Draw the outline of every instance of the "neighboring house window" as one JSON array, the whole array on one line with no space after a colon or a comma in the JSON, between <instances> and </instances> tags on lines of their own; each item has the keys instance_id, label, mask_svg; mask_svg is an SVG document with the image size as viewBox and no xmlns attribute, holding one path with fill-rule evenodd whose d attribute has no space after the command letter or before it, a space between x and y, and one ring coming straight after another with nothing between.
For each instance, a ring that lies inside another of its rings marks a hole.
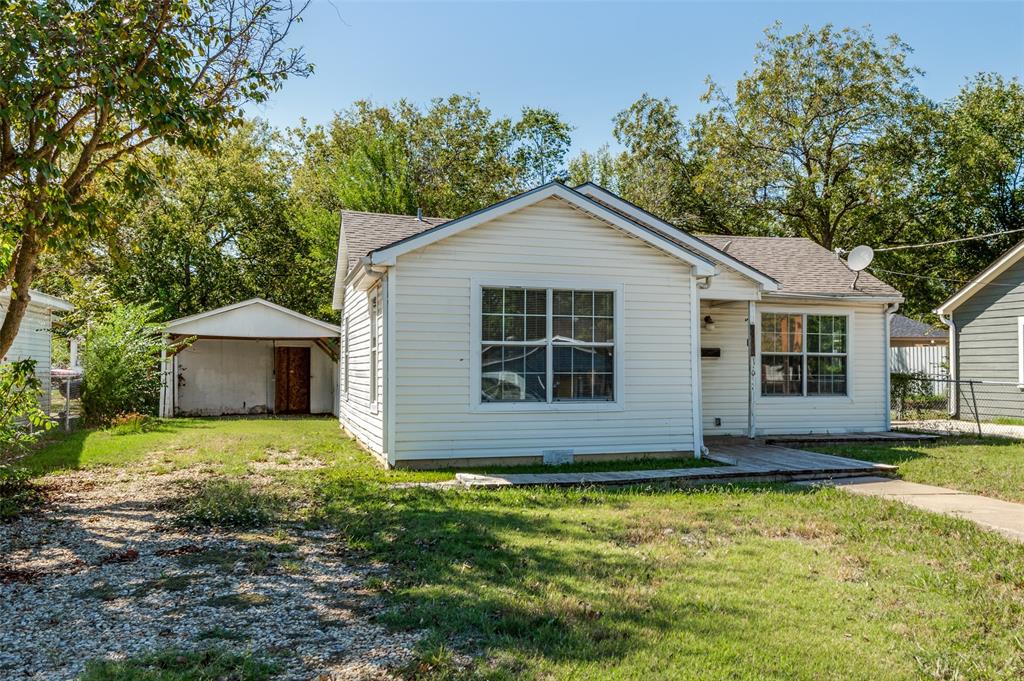
<instances>
[{"instance_id":1,"label":"neighboring house window","mask_svg":"<svg viewBox=\"0 0 1024 681\"><path fill-rule=\"evenodd\" d=\"M370 369L369 373L370 379L370 384L369 388L371 405L377 406L378 398L378 367L379 345L379 327L378 323L379 295L376 289L370 296L369 308L370 322L370 355L369 359Z\"/></svg>"},{"instance_id":2,"label":"neighboring house window","mask_svg":"<svg viewBox=\"0 0 1024 681\"><path fill-rule=\"evenodd\" d=\"M761 395L834 396L846 395L848 390L848 317L840 315L792 314L787 313L763 313L761 317Z\"/></svg>"},{"instance_id":3,"label":"neighboring house window","mask_svg":"<svg viewBox=\"0 0 1024 681\"><path fill-rule=\"evenodd\" d=\"M481 401L486 402L525 402L614 401L615 365L615 300L613 291L507 287L483 287L481 302Z\"/></svg>"}]
</instances>

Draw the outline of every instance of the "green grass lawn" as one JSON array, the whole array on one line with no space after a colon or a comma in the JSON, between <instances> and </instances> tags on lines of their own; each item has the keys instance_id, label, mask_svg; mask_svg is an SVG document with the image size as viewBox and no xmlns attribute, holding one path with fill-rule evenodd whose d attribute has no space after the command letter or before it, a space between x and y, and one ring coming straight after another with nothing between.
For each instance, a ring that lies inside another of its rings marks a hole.
<instances>
[{"instance_id":1,"label":"green grass lawn","mask_svg":"<svg viewBox=\"0 0 1024 681\"><path fill-rule=\"evenodd\" d=\"M900 476L909 481L947 487L1006 500L1024 503L1024 443L994 437L982 439L963 437L955 437L923 442L848 444L807 447L812 450L875 462L898 465Z\"/></svg>"},{"instance_id":2,"label":"green grass lawn","mask_svg":"<svg viewBox=\"0 0 1024 681\"><path fill-rule=\"evenodd\" d=\"M428 630L419 664L409 674L421 678L562 679L1020 679L1024 671L1024 548L966 522L918 511L896 503L824 489L785 486L676 489L669 487L461 490L390 487L390 482L443 479L449 474L383 471L339 433L336 423L326 418L166 422L142 434L79 433L37 452L28 462L37 472L96 465L139 466L140 473L155 467L210 465L235 480L256 462L279 456L315 457L327 465L286 475L282 482L309 499L304 522L338 528L351 561L381 560L391 565L388 577L373 583L391 606L384 619L391 627ZM452 650L474 655L469 670L454 666Z\"/></svg>"}]
</instances>

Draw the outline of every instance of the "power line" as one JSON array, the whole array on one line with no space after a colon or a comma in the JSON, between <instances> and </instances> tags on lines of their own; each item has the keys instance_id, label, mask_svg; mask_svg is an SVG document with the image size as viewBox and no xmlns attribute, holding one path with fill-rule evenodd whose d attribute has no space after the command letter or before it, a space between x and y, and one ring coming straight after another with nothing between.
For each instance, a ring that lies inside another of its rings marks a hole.
<instances>
[{"instance_id":1,"label":"power line","mask_svg":"<svg viewBox=\"0 0 1024 681\"><path fill-rule=\"evenodd\" d=\"M981 239L986 239L1013 233L1024 232L1024 228L1018 228L1004 231L949 240L931 243L906 245L878 248L874 249L875 252L881 252L910 249L922 248L956 243Z\"/></svg>"},{"instance_id":2,"label":"power line","mask_svg":"<svg viewBox=\"0 0 1024 681\"><path fill-rule=\"evenodd\" d=\"M870 271L873 273L883 272L889 274L918 279L922 279L943 282L955 284L958 288L963 286L968 282L963 280L957 280L934 276L935 275L923 275L886 269L871 266ZM990 282L987 286L1010 288L1016 288L1020 285L1012 284L1001 284Z\"/></svg>"}]
</instances>

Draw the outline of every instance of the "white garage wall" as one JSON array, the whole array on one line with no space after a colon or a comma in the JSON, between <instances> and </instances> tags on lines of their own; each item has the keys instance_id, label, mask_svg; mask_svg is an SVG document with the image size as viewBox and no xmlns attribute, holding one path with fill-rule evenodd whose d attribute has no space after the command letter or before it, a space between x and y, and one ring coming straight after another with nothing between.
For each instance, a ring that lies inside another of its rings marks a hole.
<instances>
[{"instance_id":1,"label":"white garage wall","mask_svg":"<svg viewBox=\"0 0 1024 681\"><path fill-rule=\"evenodd\" d=\"M337 365L322 350L309 341L277 341L218 339L200 339L175 357L176 415L210 416L236 414L257 414L273 412L275 391L274 374L274 346L310 347L310 407L312 413L332 413L334 406L334 383Z\"/></svg>"}]
</instances>

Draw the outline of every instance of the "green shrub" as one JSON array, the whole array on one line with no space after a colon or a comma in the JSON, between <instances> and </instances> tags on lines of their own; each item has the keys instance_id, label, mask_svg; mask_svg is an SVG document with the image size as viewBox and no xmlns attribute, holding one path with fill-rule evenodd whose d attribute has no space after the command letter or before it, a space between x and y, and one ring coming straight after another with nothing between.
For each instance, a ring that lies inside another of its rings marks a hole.
<instances>
[{"instance_id":1,"label":"green shrub","mask_svg":"<svg viewBox=\"0 0 1024 681\"><path fill-rule=\"evenodd\" d=\"M23 513L40 505L42 501L42 495L32 482L30 473L26 470L0 464L0 522L12 520Z\"/></svg>"},{"instance_id":2,"label":"green shrub","mask_svg":"<svg viewBox=\"0 0 1024 681\"><path fill-rule=\"evenodd\" d=\"M36 361L30 359L5 363L0 366L0 461L14 457L21 453L43 432L56 424L42 409L39 401L42 389L41 383L35 373Z\"/></svg>"},{"instance_id":3,"label":"green shrub","mask_svg":"<svg viewBox=\"0 0 1024 681\"><path fill-rule=\"evenodd\" d=\"M149 426L152 421L149 416L133 412L132 413L120 414L112 418L109 423L108 428L110 433L116 435L126 435L142 433L149 429Z\"/></svg>"},{"instance_id":4,"label":"green shrub","mask_svg":"<svg viewBox=\"0 0 1024 681\"><path fill-rule=\"evenodd\" d=\"M178 523L185 526L196 527L252 528L268 525L278 518L285 506L285 501L280 495L256 490L245 482L224 480L213 480L202 484L191 494L183 499L178 500Z\"/></svg>"},{"instance_id":5,"label":"green shrub","mask_svg":"<svg viewBox=\"0 0 1024 681\"><path fill-rule=\"evenodd\" d=\"M261 660L248 653L239 654L220 649L209 649L192 652L171 648L123 660L94 660L87 662L85 672L81 677L82 681L180 681L188 678L197 681L213 681L223 679L234 681L260 681L271 678L277 670L277 666L267 661Z\"/></svg>"},{"instance_id":6,"label":"green shrub","mask_svg":"<svg viewBox=\"0 0 1024 681\"><path fill-rule=\"evenodd\" d=\"M116 305L91 322L87 328L82 359L84 371L81 396L83 417L87 423L105 425L121 414L155 414L158 405L161 382L159 359L164 345L161 326L154 322L155 311L149 305Z\"/></svg>"}]
</instances>

